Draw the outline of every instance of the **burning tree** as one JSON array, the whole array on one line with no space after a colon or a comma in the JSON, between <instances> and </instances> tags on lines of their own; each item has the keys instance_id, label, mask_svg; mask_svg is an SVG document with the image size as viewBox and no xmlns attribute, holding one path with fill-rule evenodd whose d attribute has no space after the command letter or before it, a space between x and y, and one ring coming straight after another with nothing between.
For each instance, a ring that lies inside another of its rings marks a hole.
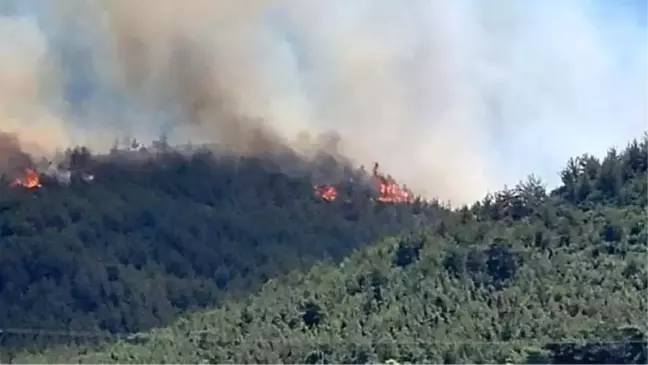
<instances>
[{"instance_id":1,"label":"burning tree","mask_svg":"<svg viewBox=\"0 0 648 365\"><path fill-rule=\"evenodd\" d=\"M372 177L372 183L377 190L378 194L375 200L383 203L402 204L409 204L413 202L413 194L406 188L399 185L391 176L382 174L379 170L379 165L376 161L374 165ZM314 189L315 195L327 201L332 201L337 199L338 195L338 188L333 185L316 185Z\"/></svg>"},{"instance_id":2,"label":"burning tree","mask_svg":"<svg viewBox=\"0 0 648 365\"><path fill-rule=\"evenodd\" d=\"M322 186L318 185L314 187L314 191L316 195L325 200L330 201L336 200L338 195L337 188L331 185L324 185Z\"/></svg>"},{"instance_id":3,"label":"burning tree","mask_svg":"<svg viewBox=\"0 0 648 365\"><path fill-rule=\"evenodd\" d=\"M373 176L379 189L379 195L377 199L378 201L390 203L412 203L412 194L406 188L399 186L397 182L389 175L386 176L379 172L379 164L376 162L373 169Z\"/></svg>"},{"instance_id":4,"label":"burning tree","mask_svg":"<svg viewBox=\"0 0 648 365\"><path fill-rule=\"evenodd\" d=\"M40 177L39 173L35 170L31 168L27 168L24 173L24 175L17 178L11 183L11 186L20 186L29 189L36 189L42 187L42 185L40 181Z\"/></svg>"}]
</instances>

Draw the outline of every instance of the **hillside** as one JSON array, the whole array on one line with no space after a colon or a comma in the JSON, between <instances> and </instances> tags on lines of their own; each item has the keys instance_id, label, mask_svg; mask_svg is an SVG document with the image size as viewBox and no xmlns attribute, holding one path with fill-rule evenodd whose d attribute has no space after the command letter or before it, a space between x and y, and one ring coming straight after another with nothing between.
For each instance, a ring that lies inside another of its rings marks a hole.
<instances>
[{"instance_id":1,"label":"hillside","mask_svg":"<svg viewBox=\"0 0 648 365\"><path fill-rule=\"evenodd\" d=\"M98 348L56 347L38 355L18 355L13 362L163 363L224 362L251 363L362 363L377 361L460 363L510 362L549 363L646 363L648 293L646 203L647 137L632 143L621 154L612 149L602 161L587 155L571 160L562 172L563 185L548 194L533 176L513 189L506 189L451 214L441 214L422 228L380 240L374 245L357 250L340 263L322 262L308 271L298 270L269 282L255 295L230 299L217 309L193 313L164 328L130 336Z\"/></svg>"},{"instance_id":2,"label":"hillside","mask_svg":"<svg viewBox=\"0 0 648 365\"><path fill-rule=\"evenodd\" d=\"M348 169L326 156L312 163L300 162L314 173L289 175L283 172L275 158L233 158L200 151L184 155L171 151L156 155L114 154L110 156L94 156L84 149L69 151L66 161L67 169L39 177L35 170L27 170L25 177L14 182L0 181L0 326L4 331L1 337L3 348L45 345L70 339L23 335L21 331L78 331L96 333L131 333L169 323L178 314L194 309L215 306L227 296L235 296L256 289L267 279L298 268L305 269L320 259L338 259L385 234L394 234L431 218L441 210L424 204L407 205L379 204L368 199L372 193L371 186L359 183L340 187L338 201L325 201L314 194L312 177L316 170L331 171L329 175L360 179L362 173Z\"/></svg>"}]
</instances>

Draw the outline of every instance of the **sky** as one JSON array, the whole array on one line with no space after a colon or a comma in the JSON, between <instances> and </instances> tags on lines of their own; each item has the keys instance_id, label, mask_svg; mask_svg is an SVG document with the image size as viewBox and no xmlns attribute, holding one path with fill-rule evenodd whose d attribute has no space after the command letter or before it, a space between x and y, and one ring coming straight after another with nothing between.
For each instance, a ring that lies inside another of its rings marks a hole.
<instances>
[{"instance_id":1,"label":"sky","mask_svg":"<svg viewBox=\"0 0 648 365\"><path fill-rule=\"evenodd\" d=\"M534 173L552 186L558 183L558 173L569 157L589 152L602 157L611 146L621 147L646 130L647 106L646 1L632 0L427 1L419 0L253 0L243 1L171 0L105 1L63 0L0 0L0 130L17 133L32 151L45 154L62 145L85 143L96 149L107 148L116 136L131 135L147 142L165 132L175 141L228 141L239 154L254 149L248 133L260 123L275 131L286 143L295 144L295 136L304 129L313 135L333 129L344 137L340 149L360 165L378 160L384 169L419 193L461 203L473 200Z\"/></svg>"}]
</instances>

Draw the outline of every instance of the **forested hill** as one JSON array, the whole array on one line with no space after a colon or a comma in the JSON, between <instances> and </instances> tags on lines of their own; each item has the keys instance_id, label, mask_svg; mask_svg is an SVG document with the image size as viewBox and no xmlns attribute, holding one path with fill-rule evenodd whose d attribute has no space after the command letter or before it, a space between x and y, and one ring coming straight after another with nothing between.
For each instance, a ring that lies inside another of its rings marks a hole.
<instances>
[{"instance_id":1,"label":"forested hill","mask_svg":"<svg viewBox=\"0 0 648 365\"><path fill-rule=\"evenodd\" d=\"M602 161L588 155L570 161L562 173L563 185L548 194L535 178L450 214L441 214L422 228L381 240L350 255L342 263L324 262L307 271L297 271L268 282L257 295L227 300L220 308L188 315L171 326L131 336L98 349L57 347L39 355L18 355L13 361L149 363L278 363L363 363L379 361L457 363L646 363L647 345L646 341L648 300L646 201L647 136L631 144L621 153L612 150Z\"/></svg>"},{"instance_id":2,"label":"forested hill","mask_svg":"<svg viewBox=\"0 0 648 365\"><path fill-rule=\"evenodd\" d=\"M340 186L340 199L328 202L314 195L312 178L315 174L361 179L362 173L340 165L325 156L310 165L302 161L314 173L286 174L274 159L225 157L207 152L198 152L185 155L171 151L154 156L149 153L115 153L111 156L93 156L85 149L70 150L66 159L67 169L60 173L41 176L40 186L24 187L0 180L0 327L3 346L41 345L55 339L19 335L21 330L55 332L67 331L120 333L142 331L165 323L184 311L216 305L224 296L246 293L270 278L297 268L304 268L321 259L338 259L385 234L394 234L442 213L442 209L424 204L404 205L378 204L367 198L374 194L369 185L357 183Z\"/></svg>"}]
</instances>

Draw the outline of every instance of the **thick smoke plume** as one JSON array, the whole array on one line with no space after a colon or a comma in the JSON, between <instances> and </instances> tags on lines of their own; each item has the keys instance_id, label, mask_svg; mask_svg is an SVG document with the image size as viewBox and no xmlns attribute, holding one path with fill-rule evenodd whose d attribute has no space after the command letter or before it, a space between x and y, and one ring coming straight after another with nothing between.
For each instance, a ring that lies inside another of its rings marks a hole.
<instances>
[{"instance_id":1,"label":"thick smoke plume","mask_svg":"<svg viewBox=\"0 0 648 365\"><path fill-rule=\"evenodd\" d=\"M517 2L494 1L310 0L182 0L48 0L0 0L0 58L0 130L18 134L22 143L47 153L71 143L85 143L96 149L108 148L115 137L131 135L145 141L166 133L172 141L225 142L234 153L254 153L267 149L270 141L280 141L307 152L309 143L320 133L333 130L341 134L340 152L367 166L376 159L384 169L417 192L458 202L468 201L532 172L539 172L551 183L567 156L588 152L600 153L611 144L620 144L642 132L646 117L646 68L645 15L624 7L628 2L565 1Z\"/></svg>"},{"instance_id":2,"label":"thick smoke plume","mask_svg":"<svg viewBox=\"0 0 648 365\"><path fill-rule=\"evenodd\" d=\"M42 33L31 20L24 18L0 18L0 131L18 136L0 136L4 148L5 142L19 137L22 150L32 153L51 153L58 144L68 143L66 127L57 116L43 101L50 97L46 94L52 91L57 98L59 92L50 88L56 85L51 78L53 74L47 69L48 59L47 45Z\"/></svg>"}]
</instances>

